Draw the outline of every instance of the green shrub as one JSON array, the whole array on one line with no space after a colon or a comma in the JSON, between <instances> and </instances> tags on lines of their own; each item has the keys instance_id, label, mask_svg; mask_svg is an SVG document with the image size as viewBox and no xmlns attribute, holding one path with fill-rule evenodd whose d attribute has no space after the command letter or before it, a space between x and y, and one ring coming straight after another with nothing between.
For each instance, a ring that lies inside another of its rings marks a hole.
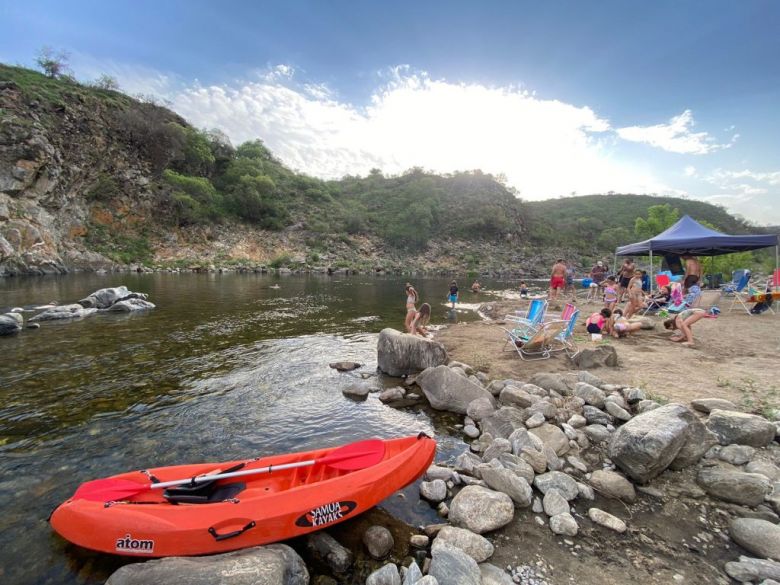
<instances>
[{"instance_id":1,"label":"green shrub","mask_svg":"<svg viewBox=\"0 0 780 585\"><path fill-rule=\"evenodd\" d=\"M120 193L119 185L113 177L105 173L101 173L98 178L95 184L85 192L85 196L88 201L106 201L111 199Z\"/></svg>"},{"instance_id":2,"label":"green shrub","mask_svg":"<svg viewBox=\"0 0 780 585\"><path fill-rule=\"evenodd\" d=\"M268 263L271 268L280 268L287 265L291 263L292 258L290 254L286 253L281 254L276 256Z\"/></svg>"}]
</instances>

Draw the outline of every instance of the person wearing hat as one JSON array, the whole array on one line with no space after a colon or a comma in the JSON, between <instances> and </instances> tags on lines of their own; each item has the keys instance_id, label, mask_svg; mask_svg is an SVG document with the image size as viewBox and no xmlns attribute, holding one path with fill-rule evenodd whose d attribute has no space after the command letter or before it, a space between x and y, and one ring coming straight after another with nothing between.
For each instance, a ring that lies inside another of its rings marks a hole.
<instances>
[{"instance_id":1,"label":"person wearing hat","mask_svg":"<svg viewBox=\"0 0 780 585\"><path fill-rule=\"evenodd\" d=\"M603 283L607 272L606 268L601 260L599 260L593 265L590 273L590 277L592 281L598 288L598 294L602 294Z\"/></svg>"}]
</instances>

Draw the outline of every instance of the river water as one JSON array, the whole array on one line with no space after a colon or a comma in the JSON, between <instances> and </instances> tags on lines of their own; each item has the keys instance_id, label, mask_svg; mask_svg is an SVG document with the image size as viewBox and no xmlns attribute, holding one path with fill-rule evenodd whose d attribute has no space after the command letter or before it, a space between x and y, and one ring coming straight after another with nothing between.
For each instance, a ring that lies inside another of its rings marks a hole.
<instances>
[{"instance_id":1,"label":"river water","mask_svg":"<svg viewBox=\"0 0 780 585\"><path fill-rule=\"evenodd\" d=\"M83 481L134 469L190 462L229 460L340 444L373 436L390 437L434 431L439 442L437 461L450 459L466 447L452 425L457 421L418 407L400 410L385 407L373 393L364 403L344 398L341 389L365 376L375 376L377 333L386 326L402 329L404 316L403 279L360 276L277 276L230 274L85 274L56 277L0 280L0 311L52 302L71 303L102 287L124 285L136 292L147 293L158 308L145 314L101 314L71 322L44 322L38 330L25 330L15 337L0 338L0 584L43 584L102 583L124 560L81 550L51 533L47 515ZM452 312L444 305L449 279L415 280L423 300L433 304L432 324L478 318L471 310ZM417 497L417 489L409 487L406 498L386 502L381 506L399 520L415 525L436 520L435 511ZM366 365L354 372L340 374L328 366L330 361L353 360ZM381 386L398 385L398 379L374 378ZM461 296L466 303L485 299L464 291Z\"/></svg>"}]
</instances>

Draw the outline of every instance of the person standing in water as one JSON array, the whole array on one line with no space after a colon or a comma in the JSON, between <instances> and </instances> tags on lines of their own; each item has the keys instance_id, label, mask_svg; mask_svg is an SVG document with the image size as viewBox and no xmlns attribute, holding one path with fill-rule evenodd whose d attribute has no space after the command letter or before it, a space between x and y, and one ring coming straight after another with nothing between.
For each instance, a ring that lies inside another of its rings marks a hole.
<instances>
[{"instance_id":1,"label":"person standing in water","mask_svg":"<svg viewBox=\"0 0 780 585\"><path fill-rule=\"evenodd\" d=\"M458 301L458 288L455 280L453 280L450 285L449 291L448 300L451 304L451 308L454 309L456 304Z\"/></svg>"},{"instance_id":2,"label":"person standing in water","mask_svg":"<svg viewBox=\"0 0 780 585\"><path fill-rule=\"evenodd\" d=\"M407 328L408 333L415 335L420 335L424 337L428 337L428 331L426 327L430 319L431 313L431 306L427 303L423 303L421 306L419 311L412 312L412 318Z\"/></svg>"},{"instance_id":3,"label":"person standing in water","mask_svg":"<svg viewBox=\"0 0 780 585\"><path fill-rule=\"evenodd\" d=\"M550 283L550 288L549 297L551 301L557 300L559 291L564 289L566 285L566 274L567 268L564 260L559 258L553 266L552 269Z\"/></svg>"},{"instance_id":4,"label":"person standing in water","mask_svg":"<svg viewBox=\"0 0 780 585\"><path fill-rule=\"evenodd\" d=\"M418 293L410 283L406 283L405 287L406 297L406 308L405 327L408 331L410 329L410 325L416 313L416 305L419 299Z\"/></svg>"}]
</instances>

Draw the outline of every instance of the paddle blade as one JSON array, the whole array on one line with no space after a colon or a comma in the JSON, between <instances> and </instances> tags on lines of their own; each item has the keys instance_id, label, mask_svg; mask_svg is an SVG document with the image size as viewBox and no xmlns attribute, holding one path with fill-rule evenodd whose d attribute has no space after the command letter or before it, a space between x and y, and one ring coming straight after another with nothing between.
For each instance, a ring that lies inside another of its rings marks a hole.
<instances>
[{"instance_id":1,"label":"paddle blade","mask_svg":"<svg viewBox=\"0 0 780 585\"><path fill-rule=\"evenodd\" d=\"M385 444L382 440L376 439L372 439L354 443L338 448L326 456L318 460L317 463L325 464L335 469L351 471L367 468L377 464L383 460L385 453Z\"/></svg>"},{"instance_id":2,"label":"paddle blade","mask_svg":"<svg viewBox=\"0 0 780 585\"><path fill-rule=\"evenodd\" d=\"M82 499L90 501L100 501L105 502L125 499L147 490L150 489L150 484L143 484L127 480L107 478L90 481L81 484L74 494L71 499L75 500Z\"/></svg>"}]
</instances>

